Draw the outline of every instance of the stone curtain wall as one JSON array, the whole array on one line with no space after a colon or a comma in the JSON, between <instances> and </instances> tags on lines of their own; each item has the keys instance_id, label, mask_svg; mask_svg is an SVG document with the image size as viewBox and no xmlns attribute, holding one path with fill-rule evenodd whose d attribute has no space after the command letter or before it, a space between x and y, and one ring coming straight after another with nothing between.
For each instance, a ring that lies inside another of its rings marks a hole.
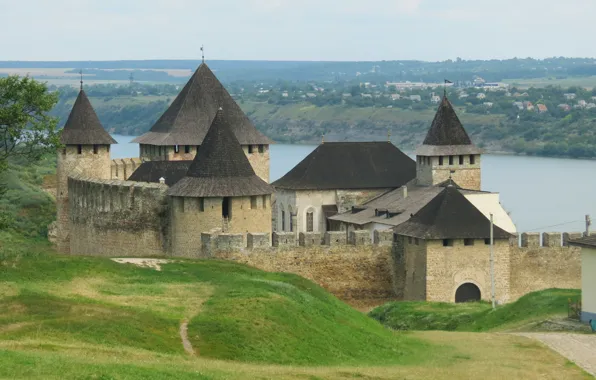
<instances>
[{"instance_id":1,"label":"stone curtain wall","mask_svg":"<svg viewBox=\"0 0 596 380\"><path fill-rule=\"evenodd\" d=\"M85 177L70 177L68 181L71 235L70 244L70 253L80 255L115 256L163 256L168 243L168 227L166 195L167 185L132 182L127 181L92 179Z\"/></svg>"},{"instance_id":2,"label":"stone curtain wall","mask_svg":"<svg viewBox=\"0 0 596 380\"><path fill-rule=\"evenodd\" d=\"M114 179L127 180L133 173L141 164L142 162L140 158L125 158L121 159L113 159L111 162L111 178Z\"/></svg>"},{"instance_id":3,"label":"stone curtain wall","mask_svg":"<svg viewBox=\"0 0 596 380\"><path fill-rule=\"evenodd\" d=\"M521 246L517 245L517 240L512 240L511 253L511 297L512 301L528 293L549 288L581 289L581 248L567 246L567 241L571 238L581 237L581 233L542 233L542 244L539 233L530 233L521 235Z\"/></svg>"}]
</instances>

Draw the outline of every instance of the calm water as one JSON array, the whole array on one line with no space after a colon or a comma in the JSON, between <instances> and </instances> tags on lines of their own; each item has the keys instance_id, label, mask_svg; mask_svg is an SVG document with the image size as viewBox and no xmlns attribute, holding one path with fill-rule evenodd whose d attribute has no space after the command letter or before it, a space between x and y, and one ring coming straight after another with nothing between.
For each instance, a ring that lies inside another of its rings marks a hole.
<instances>
[{"instance_id":1,"label":"calm water","mask_svg":"<svg viewBox=\"0 0 596 380\"><path fill-rule=\"evenodd\" d=\"M592 199L590 195L596 188L596 161L493 155L484 155L482 163L482 184L483 190L500 192L502 204L511 215L519 231L582 231L584 227L584 216L589 213L596 221L596 199ZM317 146L307 145L287 145L277 144L271 146L271 180L274 181L282 176L311 152ZM138 157L139 153L138 144L129 143L135 137L114 135L119 144L112 147L112 158Z\"/></svg>"}]
</instances>

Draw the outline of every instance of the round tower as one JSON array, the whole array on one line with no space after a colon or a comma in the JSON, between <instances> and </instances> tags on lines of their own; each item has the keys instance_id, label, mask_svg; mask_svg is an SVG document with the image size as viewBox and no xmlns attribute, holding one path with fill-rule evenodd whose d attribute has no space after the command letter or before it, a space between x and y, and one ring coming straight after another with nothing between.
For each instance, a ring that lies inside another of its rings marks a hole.
<instances>
[{"instance_id":1,"label":"round tower","mask_svg":"<svg viewBox=\"0 0 596 380\"><path fill-rule=\"evenodd\" d=\"M111 179L111 169L110 146L117 143L105 130L102 126L84 91L81 89L61 134L61 142L63 146L57 154L57 246L59 252L70 253L70 222L68 188L68 177L75 174L101 179Z\"/></svg>"},{"instance_id":2,"label":"round tower","mask_svg":"<svg viewBox=\"0 0 596 380\"><path fill-rule=\"evenodd\" d=\"M171 247L172 255L194 257L203 255L201 237L201 233L219 230L225 233L239 234L254 233L271 233L271 195L274 189L256 174L233 132L233 119L220 109L217 113L185 177L172 186L168 192L170 199Z\"/></svg>"},{"instance_id":3,"label":"round tower","mask_svg":"<svg viewBox=\"0 0 596 380\"><path fill-rule=\"evenodd\" d=\"M416 150L417 162L417 184L423 186L434 186L451 179L462 188L472 190L481 190L481 157L482 151L472 143L448 99L444 96L425 139L422 145Z\"/></svg>"}]
</instances>

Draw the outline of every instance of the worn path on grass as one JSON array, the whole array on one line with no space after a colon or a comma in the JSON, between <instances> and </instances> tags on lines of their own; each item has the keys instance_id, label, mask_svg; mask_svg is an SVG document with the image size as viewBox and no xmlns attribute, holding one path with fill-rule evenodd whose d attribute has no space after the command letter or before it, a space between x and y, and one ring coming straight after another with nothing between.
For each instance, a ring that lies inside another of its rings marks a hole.
<instances>
[{"instance_id":1,"label":"worn path on grass","mask_svg":"<svg viewBox=\"0 0 596 380\"><path fill-rule=\"evenodd\" d=\"M587 334L555 333L516 333L515 335L523 336L529 338L537 340L541 342L576 364L587 372L596 377L596 334L591 335Z\"/></svg>"}]
</instances>

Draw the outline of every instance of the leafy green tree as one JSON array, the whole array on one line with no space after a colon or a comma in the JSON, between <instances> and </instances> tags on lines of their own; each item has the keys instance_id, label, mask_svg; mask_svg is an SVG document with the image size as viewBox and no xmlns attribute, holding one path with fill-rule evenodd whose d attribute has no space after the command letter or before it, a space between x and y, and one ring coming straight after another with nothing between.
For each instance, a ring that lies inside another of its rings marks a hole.
<instances>
[{"instance_id":1,"label":"leafy green tree","mask_svg":"<svg viewBox=\"0 0 596 380\"><path fill-rule=\"evenodd\" d=\"M57 128L58 119L48 115L58 100L58 94L49 92L45 84L28 77L9 76L0 79L0 174L7 169L9 158L19 156L31 160L37 160L45 153L55 151L60 145L59 136Z\"/></svg>"}]
</instances>

